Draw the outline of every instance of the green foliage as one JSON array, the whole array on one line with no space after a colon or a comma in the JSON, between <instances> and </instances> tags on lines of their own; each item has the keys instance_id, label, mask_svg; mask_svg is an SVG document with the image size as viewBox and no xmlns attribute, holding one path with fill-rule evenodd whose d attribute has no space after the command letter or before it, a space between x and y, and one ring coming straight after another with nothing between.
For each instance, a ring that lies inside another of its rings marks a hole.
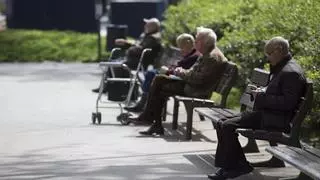
<instances>
[{"instance_id":1,"label":"green foliage","mask_svg":"<svg viewBox=\"0 0 320 180\"><path fill-rule=\"evenodd\" d=\"M174 40L177 35L183 32L194 32L197 26L203 26L211 28L215 30L220 38L218 44L228 58L239 65L240 79L237 83L237 87L241 90L254 67L258 67L262 68L266 66L263 50L265 41L275 36L282 36L290 41L291 50L295 58L302 66L305 69L307 77L314 81L314 99L313 112L310 118L310 122L320 124L320 73L316 70L320 69L320 27L319 23L320 15L320 1L310 0L218 0L184 0L176 6L172 6L167 10L165 15L166 19L164 23L165 29L164 37L167 42L174 44ZM231 95L228 99L232 99Z\"/></svg>"},{"instance_id":2,"label":"green foliage","mask_svg":"<svg viewBox=\"0 0 320 180\"><path fill-rule=\"evenodd\" d=\"M232 88L228 96L227 101L227 107L235 109L239 109L239 102L241 94L241 93L240 89L236 88ZM211 97L212 100L216 102L220 102L221 98L221 94L220 96L219 94L214 92Z\"/></svg>"},{"instance_id":3,"label":"green foliage","mask_svg":"<svg viewBox=\"0 0 320 180\"><path fill-rule=\"evenodd\" d=\"M229 31L234 28L231 25L231 24L235 18L239 16L240 21L247 21L249 17L248 15L252 13L258 4L261 0L198 0L183 0L176 6L171 6L166 10L165 15L166 20L162 23L165 29L163 36L168 43L175 44L175 40L178 35L185 32L190 33L195 33L196 27L203 26L211 28L216 32L220 39L226 31Z\"/></svg>"},{"instance_id":4,"label":"green foliage","mask_svg":"<svg viewBox=\"0 0 320 180\"><path fill-rule=\"evenodd\" d=\"M4 2L1 1L0 4L0 14L5 12L5 6Z\"/></svg>"},{"instance_id":5,"label":"green foliage","mask_svg":"<svg viewBox=\"0 0 320 180\"><path fill-rule=\"evenodd\" d=\"M34 62L47 60L58 61L96 61L97 57L97 39L96 34L86 34L68 31L49 31L27 30L7 30L0 33L0 62L6 62L17 61L19 62L34 61Z\"/></svg>"},{"instance_id":6,"label":"green foliage","mask_svg":"<svg viewBox=\"0 0 320 180\"><path fill-rule=\"evenodd\" d=\"M251 20L243 23L235 23L233 31L225 33L225 35L219 43L229 59L235 60L241 67L240 73L242 78L242 82L243 84L253 68L258 66L263 67L264 62L263 46L264 48L265 41L275 36L282 36L290 41L291 49L295 59L297 59L306 71L307 78L314 80L314 100L313 113L311 117L311 121L319 123L320 97L320 75L318 71L316 70L320 68L319 56L320 52L319 48L320 42L319 25L318 20L320 16L319 12L320 8L320 2L311 0L279 0L272 3L259 4L259 9L252 14Z\"/></svg>"}]
</instances>

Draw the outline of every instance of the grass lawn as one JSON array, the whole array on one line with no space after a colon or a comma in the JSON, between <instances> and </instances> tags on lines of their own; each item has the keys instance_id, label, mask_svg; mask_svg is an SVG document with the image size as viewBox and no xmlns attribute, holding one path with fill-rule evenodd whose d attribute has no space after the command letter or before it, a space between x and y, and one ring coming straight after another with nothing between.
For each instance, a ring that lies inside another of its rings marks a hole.
<instances>
[{"instance_id":1,"label":"grass lawn","mask_svg":"<svg viewBox=\"0 0 320 180\"><path fill-rule=\"evenodd\" d=\"M0 32L0 62L40 62L45 60L52 61L69 61L90 62L97 61L97 35L93 33L81 33L69 31L51 31L29 30L13 30L10 29ZM105 44L105 38L102 42L102 47L104 50ZM103 57L107 56L107 52L103 52Z\"/></svg>"}]
</instances>

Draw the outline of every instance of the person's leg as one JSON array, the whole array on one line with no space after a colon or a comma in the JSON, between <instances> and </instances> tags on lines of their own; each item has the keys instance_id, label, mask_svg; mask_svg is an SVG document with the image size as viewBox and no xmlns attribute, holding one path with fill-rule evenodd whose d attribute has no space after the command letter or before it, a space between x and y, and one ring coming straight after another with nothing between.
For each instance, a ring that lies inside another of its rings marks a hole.
<instances>
[{"instance_id":1,"label":"person's leg","mask_svg":"<svg viewBox=\"0 0 320 180\"><path fill-rule=\"evenodd\" d=\"M153 125L146 131L143 131L139 133L141 134L150 135L154 133L158 133L155 131L161 129L161 131L163 135L162 119L161 117L163 108L165 103L166 103L167 98L172 95L183 95L184 93L183 91L185 83L186 82L169 79L168 80L167 76L156 76L156 77L153 82L150 93L149 99L148 103L146 107L149 108L151 107L152 109L151 113L154 121ZM158 85L159 89L155 92L152 87L158 84L158 83L162 85Z\"/></svg>"},{"instance_id":2,"label":"person's leg","mask_svg":"<svg viewBox=\"0 0 320 180\"><path fill-rule=\"evenodd\" d=\"M145 77L145 81L143 83L142 88L143 92L141 97L140 99L134 106L126 107L124 108L128 111L134 112L138 112L142 111L145 107L146 101L147 103L147 98L150 87L153 80L156 75L157 74L158 74L157 70L150 70L146 72Z\"/></svg>"},{"instance_id":3,"label":"person's leg","mask_svg":"<svg viewBox=\"0 0 320 180\"><path fill-rule=\"evenodd\" d=\"M242 113L241 116L236 117L219 122L216 130L218 139L218 144L215 157L215 165L223 169L223 171L219 170L217 173L207 176L211 179L219 179L227 178L226 176L230 177L238 176L252 171L252 168L247 161L239 141L238 138L238 134L234 131L238 128L250 128L257 129L261 128L261 112L252 112L250 113Z\"/></svg>"}]
</instances>

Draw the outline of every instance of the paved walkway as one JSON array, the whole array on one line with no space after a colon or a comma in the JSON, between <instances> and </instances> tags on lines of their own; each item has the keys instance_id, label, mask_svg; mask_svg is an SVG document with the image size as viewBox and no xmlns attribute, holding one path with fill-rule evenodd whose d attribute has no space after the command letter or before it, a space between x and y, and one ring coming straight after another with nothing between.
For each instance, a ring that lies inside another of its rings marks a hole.
<instances>
[{"instance_id":1,"label":"paved walkway","mask_svg":"<svg viewBox=\"0 0 320 180\"><path fill-rule=\"evenodd\" d=\"M213 163L216 144L216 137L210 122L206 121L202 122L195 116L195 125L193 141L184 141L184 125L177 131L170 131L171 116L169 116L164 137L139 137L138 131L147 128L143 126L121 126L115 119L119 112L118 106L114 104L109 104L110 108L102 110L102 125L90 125L91 113L94 109L96 94L91 93L91 89L98 85L100 71L96 64L76 64L42 63L40 64L0 64L0 179L96 179L129 180L137 179L188 180L206 180L206 174L214 171ZM281 168L279 169L258 169L250 174L236 179L275 179L282 176L294 175L299 173L292 168ZM267 153L248 154L249 160L253 161L270 158ZM184 123L185 116L182 110L179 119ZM169 112L171 108L173 103L169 103ZM262 147L267 145L261 142Z\"/></svg>"}]
</instances>

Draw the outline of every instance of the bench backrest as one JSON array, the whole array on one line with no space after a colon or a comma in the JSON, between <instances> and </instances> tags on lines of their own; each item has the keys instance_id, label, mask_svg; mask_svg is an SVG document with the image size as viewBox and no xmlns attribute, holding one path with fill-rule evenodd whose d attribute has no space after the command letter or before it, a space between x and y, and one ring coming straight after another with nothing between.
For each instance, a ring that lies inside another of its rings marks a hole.
<instances>
[{"instance_id":1,"label":"bench backrest","mask_svg":"<svg viewBox=\"0 0 320 180\"><path fill-rule=\"evenodd\" d=\"M255 68L252 73L250 80L250 84L248 84L245 90L240 99L241 111L252 111L252 110L254 106L254 99L252 95L251 94L251 90L252 90L251 86L262 87L266 87L269 79L269 72L262 69L256 68Z\"/></svg>"},{"instance_id":2,"label":"bench backrest","mask_svg":"<svg viewBox=\"0 0 320 180\"><path fill-rule=\"evenodd\" d=\"M236 64L230 61L228 61L226 65L225 69L222 76L219 81L215 90L215 92L221 95L221 99L220 104L221 107L226 107L226 103L227 99L229 93L236 81L238 76L238 69Z\"/></svg>"},{"instance_id":3,"label":"bench backrest","mask_svg":"<svg viewBox=\"0 0 320 180\"><path fill-rule=\"evenodd\" d=\"M306 83L304 96L300 98L300 101L297 107L297 109L293 118L291 122L290 123L291 129L290 133L290 137L293 139L299 139L301 125L307 114L311 111L312 107L313 93L313 82L309 80L307 80L307 83Z\"/></svg>"}]
</instances>

